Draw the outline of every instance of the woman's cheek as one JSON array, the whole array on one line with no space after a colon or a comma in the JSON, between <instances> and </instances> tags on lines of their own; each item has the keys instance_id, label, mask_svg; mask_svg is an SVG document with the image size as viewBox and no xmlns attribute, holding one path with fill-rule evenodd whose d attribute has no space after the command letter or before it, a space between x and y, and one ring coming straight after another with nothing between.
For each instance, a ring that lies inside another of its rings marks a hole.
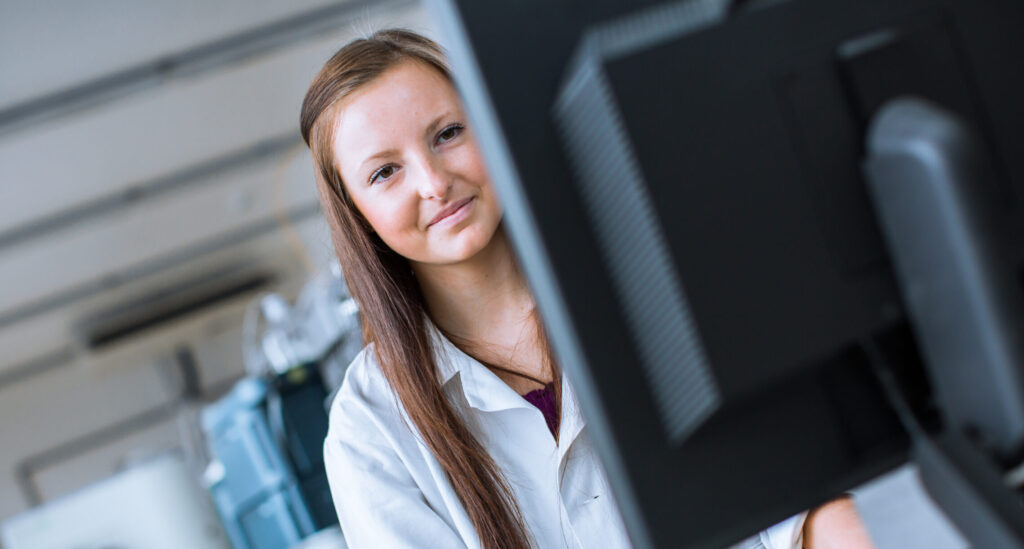
<instances>
[{"instance_id":1,"label":"woman's cheek","mask_svg":"<svg viewBox=\"0 0 1024 549\"><path fill-rule=\"evenodd\" d=\"M391 247L402 255L408 257L417 255L420 238L420 232L418 224L418 213L414 205L403 204L398 207L392 208L385 212L381 221L384 226L388 236L381 235Z\"/></svg>"}]
</instances>

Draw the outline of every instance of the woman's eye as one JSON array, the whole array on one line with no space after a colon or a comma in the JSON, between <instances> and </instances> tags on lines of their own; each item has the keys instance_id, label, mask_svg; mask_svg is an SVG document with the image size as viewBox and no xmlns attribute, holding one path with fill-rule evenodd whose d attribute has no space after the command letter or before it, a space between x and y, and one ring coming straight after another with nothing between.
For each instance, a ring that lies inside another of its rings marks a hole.
<instances>
[{"instance_id":1,"label":"woman's eye","mask_svg":"<svg viewBox=\"0 0 1024 549\"><path fill-rule=\"evenodd\" d=\"M395 166L390 164L381 167L374 172L371 176L369 181L372 185L377 182L386 180L393 176L396 170Z\"/></svg>"},{"instance_id":2,"label":"woman's eye","mask_svg":"<svg viewBox=\"0 0 1024 549\"><path fill-rule=\"evenodd\" d=\"M453 124L440 131L437 139L438 143L442 143L450 141L459 135L464 130L464 126L460 124Z\"/></svg>"}]
</instances>

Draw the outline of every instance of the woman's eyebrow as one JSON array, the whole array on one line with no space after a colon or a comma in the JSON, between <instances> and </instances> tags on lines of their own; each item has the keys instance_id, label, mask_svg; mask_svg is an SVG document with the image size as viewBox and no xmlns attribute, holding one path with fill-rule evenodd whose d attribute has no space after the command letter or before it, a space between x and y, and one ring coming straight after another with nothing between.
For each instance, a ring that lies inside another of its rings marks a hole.
<instances>
[{"instance_id":1,"label":"woman's eyebrow","mask_svg":"<svg viewBox=\"0 0 1024 549\"><path fill-rule=\"evenodd\" d=\"M360 171L363 171L366 167L366 165L375 160L397 154L399 152L395 149L387 149L378 152L368 157L361 163L360 167Z\"/></svg>"},{"instance_id":2,"label":"woman's eyebrow","mask_svg":"<svg viewBox=\"0 0 1024 549\"><path fill-rule=\"evenodd\" d=\"M446 111L434 119L425 129L424 134L427 137L431 137L436 131L440 125L442 120L452 115Z\"/></svg>"}]
</instances>

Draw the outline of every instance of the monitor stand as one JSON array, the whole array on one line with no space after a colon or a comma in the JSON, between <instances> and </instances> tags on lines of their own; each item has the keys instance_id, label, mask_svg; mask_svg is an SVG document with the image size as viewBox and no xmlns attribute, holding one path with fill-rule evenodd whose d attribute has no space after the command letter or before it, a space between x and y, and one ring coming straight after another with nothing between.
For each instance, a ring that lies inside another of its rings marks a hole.
<instances>
[{"instance_id":1,"label":"monitor stand","mask_svg":"<svg viewBox=\"0 0 1024 549\"><path fill-rule=\"evenodd\" d=\"M967 123L942 108L916 97L889 100L874 116L868 133L865 169L869 192L896 271L896 278L943 417L943 426L937 430L924 428L913 413L880 351L869 342L864 344L890 400L912 438L912 459L917 464L925 488L975 548L1024 548L1024 508L1015 487L1007 482L1005 471L1020 460L1024 429L1024 297L1011 263L1003 258L992 227L995 209L985 191L994 188L995 166L983 142Z\"/></svg>"}]
</instances>

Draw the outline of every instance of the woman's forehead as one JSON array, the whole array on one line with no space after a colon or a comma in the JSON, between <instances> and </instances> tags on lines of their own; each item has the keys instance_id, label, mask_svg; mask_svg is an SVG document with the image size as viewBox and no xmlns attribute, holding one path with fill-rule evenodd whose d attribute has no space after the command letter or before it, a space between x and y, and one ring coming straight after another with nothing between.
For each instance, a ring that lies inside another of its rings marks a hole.
<instances>
[{"instance_id":1,"label":"woman's forehead","mask_svg":"<svg viewBox=\"0 0 1024 549\"><path fill-rule=\"evenodd\" d=\"M450 108L454 102L457 107L458 97L451 83L436 70L414 61L405 61L390 68L375 79L356 90L340 101L336 107L336 131L346 125L372 124L386 120L398 122L425 109Z\"/></svg>"},{"instance_id":2,"label":"woman's forehead","mask_svg":"<svg viewBox=\"0 0 1024 549\"><path fill-rule=\"evenodd\" d=\"M372 81L338 102L334 109L334 149L338 158L353 158L360 163L366 157L377 153L379 148L405 139L416 138L426 125L439 115L447 111L455 112L460 110L458 96L450 82L435 69L418 62L405 61L389 69Z\"/></svg>"}]
</instances>

